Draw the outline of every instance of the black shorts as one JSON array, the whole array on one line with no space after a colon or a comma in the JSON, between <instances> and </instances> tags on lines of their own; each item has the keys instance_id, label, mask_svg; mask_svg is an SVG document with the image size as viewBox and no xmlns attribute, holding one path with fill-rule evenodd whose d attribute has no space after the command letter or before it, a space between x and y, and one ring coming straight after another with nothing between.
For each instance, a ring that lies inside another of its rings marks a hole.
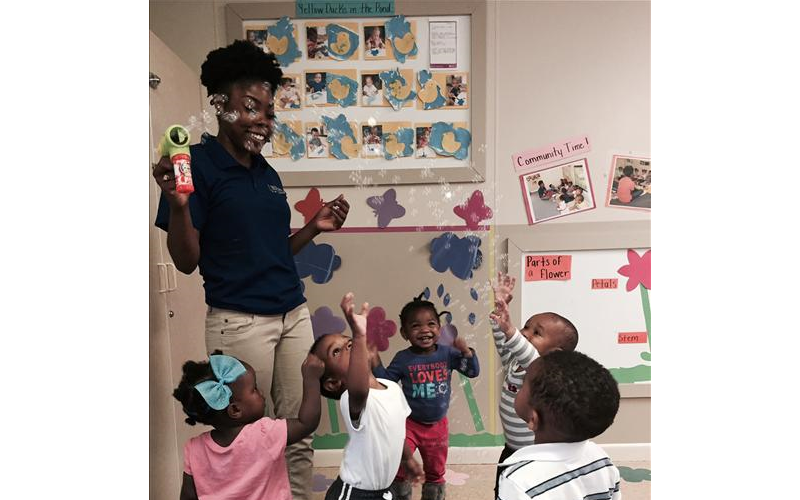
<instances>
[{"instance_id":1,"label":"black shorts","mask_svg":"<svg viewBox=\"0 0 800 500\"><path fill-rule=\"evenodd\" d=\"M392 500L392 496L388 488L381 490L362 490L345 483L337 476L336 479L326 492L325 500Z\"/></svg>"}]
</instances>

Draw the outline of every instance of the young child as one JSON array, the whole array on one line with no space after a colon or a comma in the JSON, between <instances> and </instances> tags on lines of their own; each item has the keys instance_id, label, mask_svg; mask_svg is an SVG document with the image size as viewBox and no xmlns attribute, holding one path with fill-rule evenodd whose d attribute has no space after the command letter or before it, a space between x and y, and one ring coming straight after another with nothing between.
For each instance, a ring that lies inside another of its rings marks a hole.
<instances>
[{"instance_id":1,"label":"young child","mask_svg":"<svg viewBox=\"0 0 800 500\"><path fill-rule=\"evenodd\" d=\"M570 210L575 211L583 210L589 208L589 204L584 200L583 194L577 194L574 202L570 209Z\"/></svg>"},{"instance_id":2,"label":"young child","mask_svg":"<svg viewBox=\"0 0 800 500\"><path fill-rule=\"evenodd\" d=\"M276 104L279 109L295 109L300 108L300 96L298 90L293 85L294 82L292 78L281 78L281 85L278 90L275 97Z\"/></svg>"},{"instance_id":3,"label":"young child","mask_svg":"<svg viewBox=\"0 0 800 500\"><path fill-rule=\"evenodd\" d=\"M400 314L400 335L410 343L410 347L397 353L387 368L383 367L376 349L372 351L373 374L378 377L401 382L404 395L411 408L411 413L405 424L406 445L413 451L418 448L422 459L425 479L422 489L422 500L445 500L445 466L449 443L449 428L446 414L450 403L452 369L456 370L471 378L477 377L479 373L478 357L462 337L456 337L452 347L437 344L440 332L440 316L446 312L438 313L433 303L422 299L421 294L404 306ZM409 500L411 496L411 486L401 468L396 476L391 489L394 500Z\"/></svg>"},{"instance_id":4,"label":"young child","mask_svg":"<svg viewBox=\"0 0 800 500\"><path fill-rule=\"evenodd\" d=\"M385 49L385 44L382 38L381 39L380 27L376 26L372 28L370 37L366 40L365 44L368 51Z\"/></svg>"},{"instance_id":5,"label":"young child","mask_svg":"<svg viewBox=\"0 0 800 500\"><path fill-rule=\"evenodd\" d=\"M184 447L184 473L180 499L187 500L209 498L266 499L291 500L292 496L289 484L284 452L287 445L297 442L309 435L317 428L320 416L320 389L318 381L324 370L322 361L309 353L301 368L303 379L303 398L297 419L274 420L264 416L265 397L257 385L254 370L249 364L215 350L207 362L187 361L183 366L183 377L172 395L181 403L189 425L199 422L215 428L189 440Z\"/></svg>"},{"instance_id":6,"label":"young child","mask_svg":"<svg viewBox=\"0 0 800 500\"><path fill-rule=\"evenodd\" d=\"M370 105L375 105L378 99L378 92L379 90L374 84L372 76L365 76L365 83L363 87L363 94L365 98L365 104Z\"/></svg>"},{"instance_id":7,"label":"young child","mask_svg":"<svg viewBox=\"0 0 800 500\"><path fill-rule=\"evenodd\" d=\"M539 179L538 184L538 188L537 193L540 199L546 199L550 198L553 194L553 191L550 190L546 188L543 181Z\"/></svg>"},{"instance_id":8,"label":"young child","mask_svg":"<svg viewBox=\"0 0 800 500\"><path fill-rule=\"evenodd\" d=\"M505 374L499 406L500 419L504 431L505 445L499 459L500 463L517 450L534 443L534 434L525 422L517 416L514 410L514 400L522 385L526 368L538 357L556 350L573 351L578 344L578 333L571 321L553 312L546 312L533 315L526 322L521 332L516 329L509 318L508 304L513 298L512 294L515 284L515 278L498 272L497 284L493 287L495 296L495 312L490 315L494 340ZM497 468L497 479L501 469Z\"/></svg>"},{"instance_id":9,"label":"young child","mask_svg":"<svg viewBox=\"0 0 800 500\"><path fill-rule=\"evenodd\" d=\"M566 194L562 194L557 196L557 205L556 209L558 210L560 214L563 214L567 212L568 208L566 199L567 195Z\"/></svg>"},{"instance_id":10,"label":"young child","mask_svg":"<svg viewBox=\"0 0 800 500\"><path fill-rule=\"evenodd\" d=\"M626 165L623 169L623 177L619 179L618 185L616 191L617 198L620 203L627 204L631 203L636 198L640 196L643 192L643 190L637 188L633 179L632 178L634 170L631 165Z\"/></svg>"},{"instance_id":11,"label":"young child","mask_svg":"<svg viewBox=\"0 0 800 500\"><path fill-rule=\"evenodd\" d=\"M379 500L391 497L387 493L399 466L403 465L416 483L422 475L421 466L413 459L412 452L405 444L405 420L411 411L399 386L392 381L374 378L370 366L370 354L366 340L366 324L369 305L364 303L359 314L354 313L353 294L348 292L342 300L341 307L353 333L352 339L340 334L329 334L321 337L311 346L311 353L317 355L325 365L324 372L319 380L322 395L330 399L340 400L340 408L349 437L345 447L338 477L326 492L325 500L349 499L354 500Z\"/></svg>"},{"instance_id":12,"label":"young child","mask_svg":"<svg viewBox=\"0 0 800 500\"><path fill-rule=\"evenodd\" d=\"M498 500L528 500L534 496L537 500L574 499L599 499L620 500L622 496L619 488L620 474L602 448L589 440L605 431L613 422L619 407L619 390L616 382L608 370L591 358L579 352L555 351L537 359L528 367L523 384L514 404L516 413L536 435L534 444L520 449L502 463L503 471L499 481Z\"/></svg>"}]
</instances>

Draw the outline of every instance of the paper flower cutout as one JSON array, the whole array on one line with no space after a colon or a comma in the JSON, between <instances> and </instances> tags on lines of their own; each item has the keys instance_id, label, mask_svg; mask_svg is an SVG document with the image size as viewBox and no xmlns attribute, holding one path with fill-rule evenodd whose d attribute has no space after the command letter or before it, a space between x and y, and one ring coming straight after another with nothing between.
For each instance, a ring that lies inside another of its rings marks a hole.
<instances>
[{"instance_id":1,"label":"paper flower cutout","mask_svg":"<svg viewBox=\"0 0 800 500\"><path fill-rule=\"evenodd\" d=\"M391 320L387 320L385 310L381 307L372 307L367 316L367 340L368 344L374 344L380 352L387 351L389 344L389 337L393 336L397 330L397 326L395 322Z\"/></svg>"},{"instance_id":2,"label":"paper flower cutout","mask_svg":"<svg viewBox=\"0 0 800 500\"><path fill-rule=\"evenodd\" d=\"M441 273L449 270L457 277L463 280L470 279L473 275L473 271L481 266L482 254L479 248L481 241L479 237L472 235L460 238L451 231L433 239L430 246L431 252L430 261L432 268Z\"/></svg>"},{"instance_id":3,"label":"paper flower cutout","mask_svg":"<svg viewBox=\"0 0 800 500\"><path fill-rule=\"evenodd\" d=\"M444 477L446 483L458 486L465 484L467 479L471 476L467 475L469 474L457 472L447 468Z\"/></svg>"},{"instance_id":4,"label":"paper flower cutout","mask_svg":"<svg viewBox=\"0 0 800 500\"><path fill-rule=\"evenodd\" d=\"M340 75L329 72L326 72L327 103L334 104L344 107L352 106L356 104L358 84L356 81L344 75Z\"/></svg>"},{"instance_id":5,"label":"paper flower cutout","mask_svg":"<svg viewBox=\"0 0 800 500\"><path fill-rule=\"evenodd\" d=\"M294 204L294 208L304 216L304 224L308 224L323 206L324 204L319 191L316 187L312 187L304 199Z\"/></svg>"},{"instance_id":6,"label":"paper flower cutout","mask_svg":"<svg viewBox=\"0 0 800 500\"><path fill-rule=\"evenodd\" d=\"M385 159L390 160L400 157L408 157L413 155L414 130L410 128L401 128L393 132L384 132L382 139L384 150L384 155Z\"/></svg>"},{"instance_id":7,"label":"paper flower cutout","mask_svg":"<svg viewBox=\"0 0 800 500\"><path fill-rule=\"evenodd\" d=\"M468 316L468 320L471 325L474 325L476 320L476 316L475 313L470 313Z\"/></svg>"},{"instance_id":8,"label":"paper flower cutout","mask_svg":"<svg viewBox=\"0 0 800 500\"><path fill-rule=\"evenodd\" d=\"M289 155L292 160L296 161L303 157L305 150L305 140L301 135L296 133L290 126L276 120L274 122L274 131L272 140L273 146L273 150L280 156Z\"/></svg>"},{"instance_id":9,"label":"paper flower cutout","mask_svg":"<svg viewBox=\"0 0 800 500\"><path fill-rule=\"evenodd\" d=\"M329 281L332 277L333 272L341 266L341 258L335 254L333 247L327 244L322 244L318 245L310 240L294 257L295 264L298 274L301 279L311 276L313 281L318 284L323 284Z\"/></svg>"},{"instance_id":10,"label":"paper flower cutout","mask_svg":"<svg viewBox=\"0 0 800 500\"><path fill-rule=\"evenodd\" d=\"M485 205L483 195L480 190L475 190L471 195L466 202L453 208L453 212L459 217L465 220L466 224L469 229L477 229L482 220L490 219L493 215L492 209Z\"/></svg>"},{"instance_id":11,"label":"paper flower cutout","mask_svg":"<svg viewBox=\"0 0 800 500\"><path fill-rule=\"evenodd\" d=\"M470 295L473 300L477 301L479 296L478 297L478 292L473 288L471 288L470 291Z\"/></svg>"},{"instance_id":12,"label":"paper flower cutout","mask_svg":"<svg viewBox=\"0 0 800 500\"><path fill-rule=\"evenodd\" d=\"M432 73L427 70L421 70L418 74L419 89L418 96L422 102L425 110L438 109L445 105L446 101L442 93L442 90L438 83L432 78Z\"/></svg>"},{"instance_id":13,"label":"paper flower cutout","mask_svg":"<svg viewBox=\"0 0 800 500\"><path fill-rule=\"evenodd\" d=\"M340 333L344 332L346 328L346 324L345 320L339 317L335 316L330 308L326 306L322 306L315 310L311 317L313 336L315 340L324 335L335 333Z\"/></svg>"},{"instance_id":14,"label":"paper flower cutout","mask_svg":"<svg viewBox=\"0 0 800 500\"><path fill-rule=\"evenodd\" d=\"M382 195L369 197L365 202L373 209L373 213L377 216L378 227L383 228L387 227L392 219L400 218L404 216L406 212L405 208L396 201L396 192L394 188L390 188Z\"/></svg>"},{"instance_id":15,"label":"paper flower cutout","mask_svg":"<svg viewBox=\"0 0 800 500\"><path fill-rule=\"evenodd\" d=\"M651 251L647 250L641 257L633 249L628 249L627 254L629 264L623 266L618 269L618 273L629 278L626 285L626 289L629 293L640 284L645 288L651 290Z\"/></svg>"},{"instance_id":16,"label":"paper flower cutout","mask_svg":"<svg viewBox=\"0 0 800 500\"><path fill-rule=\"evenodd\" d=\"M399 69L380 72L379 75L383 83L384 89L384 95L395 111L399 111L403 107L404 103L413 101L416 97L416 93L412 89L412 82L408 81L400 74Z\"/></svg>"}]
</instances>

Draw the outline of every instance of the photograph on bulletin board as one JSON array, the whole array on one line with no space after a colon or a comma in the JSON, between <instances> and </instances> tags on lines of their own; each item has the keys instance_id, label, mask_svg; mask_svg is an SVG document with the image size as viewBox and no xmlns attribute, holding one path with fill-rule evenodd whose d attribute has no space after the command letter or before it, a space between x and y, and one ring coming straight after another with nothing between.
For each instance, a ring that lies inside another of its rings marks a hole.
<instances>
[{"instance_id":1,"label":"photograph on bulletin board","mask_svg":"<svg viewBox=\"0 0 800 500\"><path fill-rule=\"evenodd\" d=\"M274 103L276 111L299 110L302 106L302 75L297 75L284 73L279 84L279 88L276 90L275 95Z\"/></svg>"},{"instance_id":2,"label":"photograph on bulletin board","mask_svg":"<svg viewBox=\"0 0 800 500\"><path fill-rule=\"evenodd\" d=\"M307 154L308 158L329 158L329 146L327 136L327 131L323 124L315 122L305 124L305 129L307 149Z\"/></svg>"},{"instance_id":3,"label":"photograph on bulletin board","mask_svg":"<svg viewBox=\"0 0 800 500\"><path fill-rule=\"evenodd\" d=\"M552 166L533 172L520 175L520 183L528 217L529 224L533 224L586 211L596 207L588 169L586 159L579 159L566 164Z\"/></svg>"},{"instance_id":4,"label":"photograph on bulletin board","mask_svg":"<svg viewBox=\"0 0 800 500\"><path fill-rule=\"evenodd\" d=\"M390 45L387 45L385 27L383 24L373 23L365 23L362 30L364 39L364 49L363 51L365 60L382 60L392 57Z\"/></svg>"},{"instance_id":5,"label":"photograph on bulletin board","mask_svg":"<svg viewBox=\"0 0 800 500\"><path fill-rule=\"evenodd\" d=\"M361 77L361 106L389 106L388 101L385 100L383 93L383 84L379 76L379 71L372 71L368 72L362 72Z\"/></svg>"},{"instance_id":6,"label":"photograph on bulletin board","mask_svg":"<svg viewBox=\"0 0 800 500\"><path fill-rule=\"evenodd\" d=\"M609 176L609 182L606 207L624 208L650 211L651 207L651 159L649 158L615 155L612 160L611 170Z\"/></svg>"}]
</instances>

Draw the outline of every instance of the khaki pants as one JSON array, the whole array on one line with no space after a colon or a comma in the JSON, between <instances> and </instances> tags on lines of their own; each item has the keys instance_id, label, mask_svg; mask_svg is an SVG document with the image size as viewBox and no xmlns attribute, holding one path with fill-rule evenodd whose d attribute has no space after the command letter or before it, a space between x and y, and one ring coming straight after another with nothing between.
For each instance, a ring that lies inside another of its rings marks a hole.
<instances>
[{"instance_id":1,"label":"khaki pants","mask_svg":"<svg viewBox=\"0 0 800 500\"><path fill-rule=\"evenodd\" d=\"M256 382L267 398L266 416L277 418L297 418L302 398L303 388L301 366L313 342L313 335L309 312L305 303L282 315L257 315L209 307L206 319L206 346L209 354L218 349L251 365L256 373ZM311 447L312 437L310 436L286 448L285 454L291 487L294 500L311 500L313 451Z\"/></svg>"}]
</instances>

